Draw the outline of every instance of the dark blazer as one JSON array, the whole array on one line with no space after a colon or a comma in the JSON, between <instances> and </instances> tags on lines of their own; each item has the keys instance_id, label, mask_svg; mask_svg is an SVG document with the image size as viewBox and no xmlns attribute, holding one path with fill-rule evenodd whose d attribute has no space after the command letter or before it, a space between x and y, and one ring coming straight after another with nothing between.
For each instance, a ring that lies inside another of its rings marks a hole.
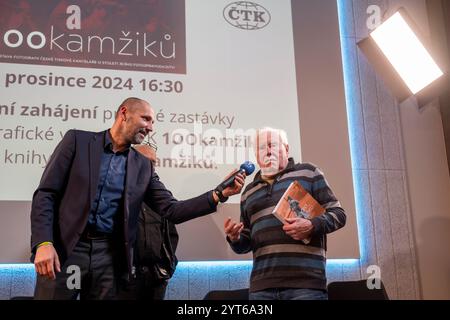
<instances>
[{"instance_id":1,"label":"dark blazer","mask_svg":"<svg viewBox=\"0 0 450 320\"><path fill-rule=\"evenodd\" d=\"M39 185L33 196L31 212L31 249L34 254L37 244L47 241L53 242L62 264L67 259L78 241L87 224L89 212L95 197L99 176L99 171L104 144L105 131L97 133L77 130L69 130L55 149L44 171ZM123 226L128 270L131 270L133 252L136 236L139 212L143 201L156 212L174 223L179 223L214 212L216 208L211 191L189 200L178 201L159 179L150 160L149 160L131 147L127 161L127 169L123 203ZM34 261L34 255L30 260Z\"/></svg>"}]
</instances>

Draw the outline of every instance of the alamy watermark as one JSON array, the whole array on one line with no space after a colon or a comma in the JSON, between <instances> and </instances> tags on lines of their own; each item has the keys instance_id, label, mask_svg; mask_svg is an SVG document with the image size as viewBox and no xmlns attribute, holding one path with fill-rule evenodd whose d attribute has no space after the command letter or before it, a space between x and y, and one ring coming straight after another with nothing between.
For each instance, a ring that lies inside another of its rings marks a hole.
<instances>
[{"instance_id":1,"label":"alamy watermark","mask_svg":"<svg viewBox=\"0 0 450 320\"><path fill-rule=\"evenodd\" d=\"M67 267L66 273L71 275L67 278L66 283L66 285L69 290L80 290L81 288L81 271L79 266L77 265L71 265Z\"/></svg>"},{"instance_id":2,"label":"alamy watermark","mask_svg":"<svg viewBox=\"0 0 450 320\"><path fill-rule=\"evenodd\" d=\"M381 269L379 266L375 265L371 265L367 267L366 272L369 275L366 281L367 288L371 290L377 289L381 289Z\"/></svg>"}]
</instances>

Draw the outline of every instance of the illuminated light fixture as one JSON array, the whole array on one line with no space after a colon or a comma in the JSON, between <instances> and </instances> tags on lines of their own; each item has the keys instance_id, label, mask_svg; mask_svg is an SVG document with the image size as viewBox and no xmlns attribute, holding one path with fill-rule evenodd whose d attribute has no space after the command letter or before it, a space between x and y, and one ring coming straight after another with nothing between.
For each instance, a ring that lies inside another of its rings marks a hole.
<instances>
[{"instance_id":1,"label":"illuminated light fixture","mask_svg":"<svg viewBox=\"0 0 450 320\"><path fill-rule=\"evenodd\" d=\"M377 29L370 34L371 37L399 74L413 94L416 94L443 75L443 71L438 66L427 50L399 12L397 12Z\"/></svg>"},{"instance_id":2,"label":"illuminated light fixture","mask_svg":"<svg viewBox=\"0 0 450 320\"><path fill-rule=\"evenodd\" d=\"M441 89L445 84L445 76L444 72L435 61L424 43L416 25L410 18L404 9L400 9L372 32L370 33L369 37L358 43L358 45L381 76L397 98L401 102L415 94L420 106L437 96Z\"/></svg>"}]
</instances>

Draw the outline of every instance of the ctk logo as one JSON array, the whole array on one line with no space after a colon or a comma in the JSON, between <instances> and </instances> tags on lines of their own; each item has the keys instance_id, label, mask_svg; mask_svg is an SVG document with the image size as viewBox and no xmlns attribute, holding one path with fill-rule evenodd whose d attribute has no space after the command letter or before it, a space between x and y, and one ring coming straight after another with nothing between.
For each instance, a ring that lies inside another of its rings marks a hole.
<instances>
[{"instance_id":1,"label":"ctk logo","mask_svg":"<svg viewBox=\"0 0 450 320\"><path fill-rule=\"evenodd\" d=\"M234 2L225 7L223 13L225 20L230 24L235 27L246 30L257 30L263 28L268 25L271 19L270 12L262 6L258 4L252 2L246 1L237 1L239 2Z\"/></svg>"}]
</instances>

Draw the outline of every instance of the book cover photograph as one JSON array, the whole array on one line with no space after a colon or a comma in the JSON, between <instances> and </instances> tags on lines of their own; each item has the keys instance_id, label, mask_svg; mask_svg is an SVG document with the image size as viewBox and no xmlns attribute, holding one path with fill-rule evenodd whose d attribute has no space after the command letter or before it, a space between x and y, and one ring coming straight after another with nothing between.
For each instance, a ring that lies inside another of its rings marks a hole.
<instances>
[{"instance_id":1,"label":"book cover photograph","mask_svg":"<svg viewBox=\"0 0 450 320\"><path fill-rule=\"evenodd\" d=\"M293 218L300 217L306 219L311 219L324 213L325 209L301 186L301 184L296 181L293 181L283 195L274 209L272 213L284 224L286 218Z\"/></svg>"}]
</instances>

